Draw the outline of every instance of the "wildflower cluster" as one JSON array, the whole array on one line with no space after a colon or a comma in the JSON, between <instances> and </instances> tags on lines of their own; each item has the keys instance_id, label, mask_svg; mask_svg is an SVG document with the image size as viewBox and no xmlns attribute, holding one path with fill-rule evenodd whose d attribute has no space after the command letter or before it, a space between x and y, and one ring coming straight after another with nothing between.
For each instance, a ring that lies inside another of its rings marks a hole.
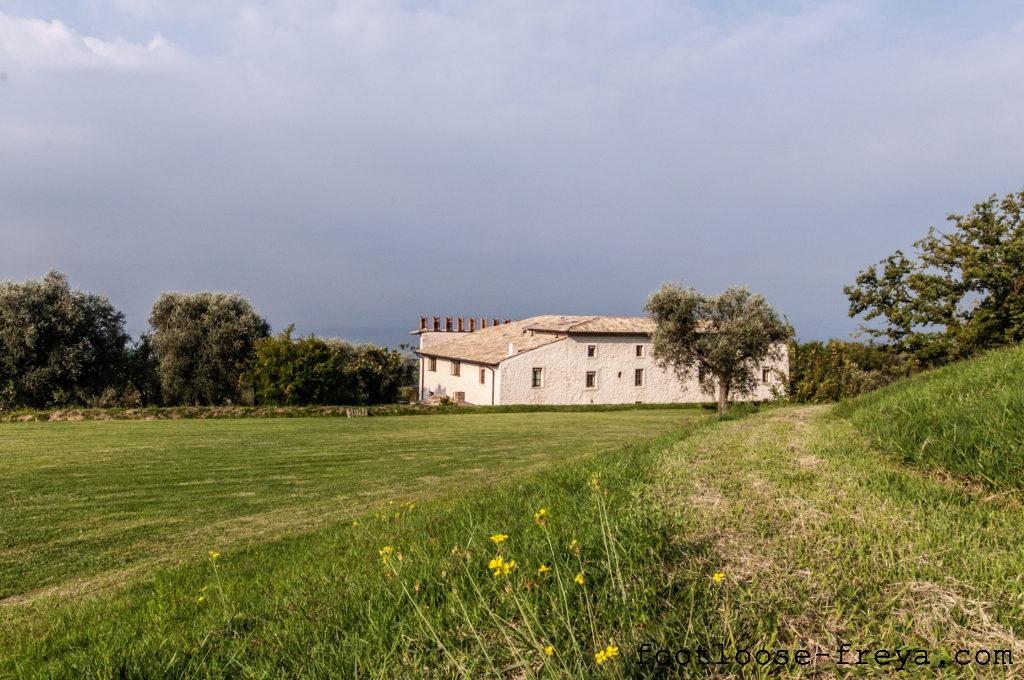
<instances>
[{"instance_id":1,"label":"wildflower cluster","mask_svg":"<svg viewBox=\"0 0 1024 680\"><path fill-rule=\"evenodd\" d=\"M598 665L601 665L619 655L619 647L612 645L608 645L605 649L597 651L595 654L595 660Z\"/></svg>"},{"instance_id":2,"label":"wildflower cluster","mask_svg":"<svg viewBox=\"0 0 1024 680\"><path fill-rule=\"evenodd\" d=\"M516 567L516 560L505 561L501 555L499 555L489 561L488 568L493 571L493 576L497 578L508 576L511 571Z\"/></svg>"}]
</instances>

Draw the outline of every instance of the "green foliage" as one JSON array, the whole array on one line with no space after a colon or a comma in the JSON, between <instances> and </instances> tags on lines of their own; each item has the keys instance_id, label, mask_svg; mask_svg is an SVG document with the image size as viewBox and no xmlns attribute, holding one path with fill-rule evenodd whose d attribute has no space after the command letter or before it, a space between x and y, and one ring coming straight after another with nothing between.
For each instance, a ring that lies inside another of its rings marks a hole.
<instances>
[{"instance_id":1,"label":"green foliage","mask_svg":"<svg viewBox=\"0 0 1024 680\"><path fill-rule=\"evenodd\" d=\"M666 284L650 296L645 307L657 324L653 340L654 356L661 366L672 367L684 381L696 370L703 389L711 395L717 386L720 411L725 412L730 394L748 395L753 392L760 377L759 370L763 362L780 360L785 343L793 336L792 329L767 302L763 296L754 294L745 288L730 288L718 296L704 296L693 288L685 289Z\"/></svg>"},{"instance_id":2,"label":"green foliage","mask_svg":"<svg viewBox=\"0 0 1024 680\"><path fill-rule=\"evenodd\" d=\"M269 324L255 312L248 301L236 294L201 292L192 294L165 293L155 303L151 314L152 344L158 358L161 389L165 403L206 404L232 403L239 398L242 366L251 356L257 341L269 335Z\"/></svg>"},{"instance_id":3,"label":"green foliage","mask_svg":"<svg viewBox=\"0 0 1024 680\"><path fill-rule=\"evenodd\" d=\"M124 330L124 316L103 297L71 289L64 275L51 270L42 280L29 280L22 283L0 283L0 409L18 406L45 407L56 405L94 403L119 385L128 337Z\"/></svg>"},{"instance_id":4,"label":"green foliage","mask_svg":"<svg viewBox=\"0 0 1024 680\"><path fill-rule=\"evenodd\" d=\"M791 400L799 402L824 403L852 397L881 387L898 378L908 376L911 368L911 359L886 345L831 340L826 343L815 341L804 343L792 342L789 349L789 380L787 394Z\"/></svg>"},{"instance_id":5,"label":"green foliage","mask_svg":"<svg viewBox=\"0 0 1024 680\"><path fill-rule=\"evenodd\" d=\"M923 366L935 366L950 360L972 356L979 351L1024 341L1024 191L999 199L994 195L977 205L966 215L951 214L947 219L954 227L947 233L931 228L926 236L915 243L916 254L912 259L899 251L861 272L853 285L843 288L849 300L849 316L863 315L866 322L878 319L884 323L878 327L864 327L865 332L876 337L883 337L914 356Z\"/></svg>"},{"instance_id":6,"label":"green foliage","mask_svg":"<svg viewBox=\"0 0 1024 680\"><path fill-rule=\"evenodd\" d=\"M368 345L354 345L338 340L324 340L313 336L292 338L294 327L290 326L278 335L257 341L253 356L247 365L243 380L254 389L258 403L288 405L327 404L375 404L392 403L398 400L400 389L411 384L414 362L411 357L401 352Z\"/></svg>"},{"instance_id":7,"label":"green foliage","mask_svg":"<svg viewBox=\"0 0 1024 680\"><path fill-rule=\"evenodd\" d=\"M135 406L150 406L162 404L159 370L159 361L152 342L152 337L148 334L143 334L140 339L129 347L126 353L124 371L126 384L125 389L125 399L126 405Z\"/></svg>"},{"instance_id":8,"label":"green foliage","mask_svg":"<svg viewBox=\"0 0 1024 680\"><path fill-rule=\"evenodd\" d=\"M883 450L890 451L904 461L930 468L942 468L954 474L973 478L993 487L1024 489L1024 345L989 352L981 356L918 375L841 405L837 413L848 418Z\"/></svg>"}]
</instances>

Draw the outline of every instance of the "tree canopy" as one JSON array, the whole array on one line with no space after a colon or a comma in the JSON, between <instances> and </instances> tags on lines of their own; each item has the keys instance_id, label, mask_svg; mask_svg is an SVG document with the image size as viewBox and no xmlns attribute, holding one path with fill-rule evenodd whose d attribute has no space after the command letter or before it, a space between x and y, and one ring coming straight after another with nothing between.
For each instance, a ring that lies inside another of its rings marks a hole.
<instances>
[{"instance_id":1,"label":"tree canopy","mask_svg":"<svg viewBox=\"0 0 1024 680\"><path fill-rule=\"evenodd\" d=\"M408 356L398 351L367 345L355 345L338 339L323 339L312 336L293 338L293 325L279 334L257 341L254 354L245 371L245 381L254 388L255 399L261 403L285 405L300 404L375 404L394 402L398 397L399 389L411 383L415 362Z\"/></svg>"},{"instance_id":2,"label":"tree canopy","mask_svg":"<svg viewBox=\"0 0 1024 680\"><path fill-rule=\"evenodd\" d=\"M967 215L952 214L947 218L953 228L944 233L932 227L925 237L915 243L915 253L910 258L900 250L860 272L854 284L845 287L851 317L862 315L866 322L878 320L881 324L861 327L867 334L886 339L898 349L911 352L921 365L930 366L969 356L986 349L1024 341L1024 195L1023 191L999 199L994 195L975 205Z\"/></svg>"},{"instance_id":3,"label":"tree canopy","mask_svg":"<svg viewBox=\"0 0 1024 680\"><path fill-rule=\"evenodd\" d=\"M238 295L215 292L201 292L191 294L165 293L155 302L150 319L152 330L152 344L159 362L160 387L166 404L223 404L237 401L240 393L240 379L245 363L253 353L256 341L269 335L270 327L245 298Z\"/></svg>"},{"instance_id":4,"label":"tree canopy","mask_svg":"<svg viewBox=\"0 0 1024 680\"><path fill-rule=\"evenodd\" d=\"M0 407L20 406L41 407L68 404L83 404L93 402L118 383L129 338L124 329L124 317L105 297L71 289L65 275L51 270L40 280L0 283Z\"/></svg>"},{"instance_id":5,"label":"tree canopy","mask_svg":"<svg viewBox=\"0 0 1024 680\"><path fill-rule=\"evenodd\" d=\"M759 369L764 362L779 360L785 351L785 344L793 335L792 328L763 297L741 287L729 288L718 296L704 296L694 289L665 284L650 296L645 307L657 324L653 339L653 355L660 365L673 368L681 380L688 380L696 372L702 388L710 395L718 392L719 411L726 411L730 394L748 395L753 392L760 376Z\"/></svg>"}]
</instances>

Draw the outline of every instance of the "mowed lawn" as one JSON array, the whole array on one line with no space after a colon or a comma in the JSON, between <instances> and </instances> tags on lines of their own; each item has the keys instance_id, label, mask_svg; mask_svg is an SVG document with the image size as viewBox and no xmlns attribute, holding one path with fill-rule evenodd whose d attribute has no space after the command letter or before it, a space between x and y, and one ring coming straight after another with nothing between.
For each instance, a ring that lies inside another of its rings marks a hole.
<instances>
[{"instance_id":1,"label":"mowed lawn","mask_svg":"<svg viewBox=\"0 0 1024 680\"><path fill-rule=\"evenodd\" d=\"M569 413L511 413L351 419L333 418L25 423L0 425L0 604L13 607L49 595L69 596L100 591L141 578L162 562L203 559L208 552L307 531L374 510L390 500L404 503L479 487L618 448L704 417L699 410L666 409Z\"/></svg>"}]
</instances>

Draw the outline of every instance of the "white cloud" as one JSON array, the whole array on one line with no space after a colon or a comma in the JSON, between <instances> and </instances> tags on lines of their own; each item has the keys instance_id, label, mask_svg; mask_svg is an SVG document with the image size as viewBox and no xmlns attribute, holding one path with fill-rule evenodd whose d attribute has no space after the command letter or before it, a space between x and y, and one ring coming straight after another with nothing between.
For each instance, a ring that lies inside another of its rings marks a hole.
<instances>
[{"instance_id":1,"label":"white cloud","mask_svg":"<svg viewBox=\"0 0 1024 680\"><path fill-rule=\"evenodd\" d=\"M182 57L181 52L158 33L147 43L135 43L121 39L110 41L87 35L80 34L61 21L21 17L0 12L0 57L3 61L35 71L44 70L111 68L123 70L139 70L150 67L166 67L174 64Z\"/></svg>"}]
</instances>

